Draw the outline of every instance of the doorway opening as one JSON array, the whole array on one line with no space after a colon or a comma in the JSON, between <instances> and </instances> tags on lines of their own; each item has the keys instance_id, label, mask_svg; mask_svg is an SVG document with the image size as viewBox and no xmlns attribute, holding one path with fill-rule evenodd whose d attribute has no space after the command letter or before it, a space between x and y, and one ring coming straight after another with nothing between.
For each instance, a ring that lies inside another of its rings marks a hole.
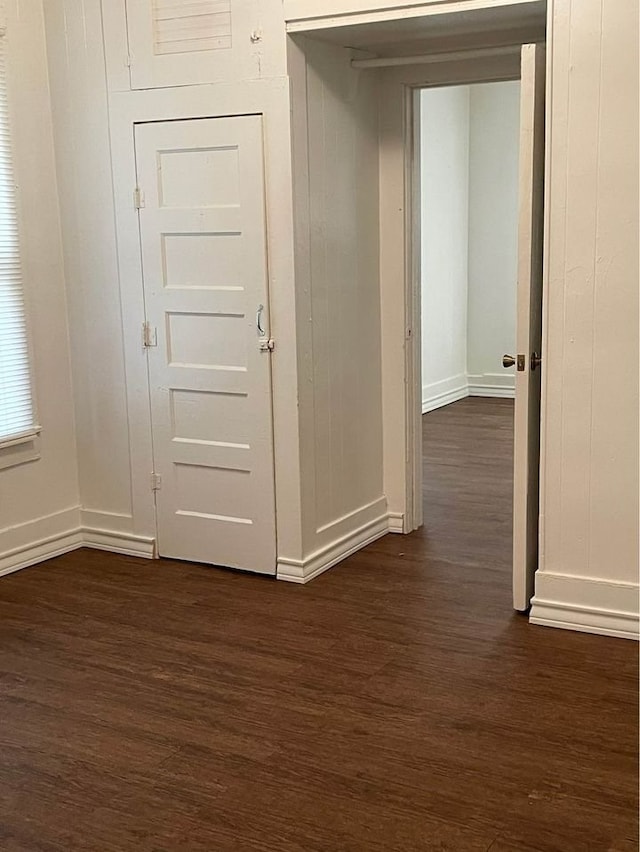
<instances>
[{"instance_id":1,"label":"doorway opening","mask_svg":"<svg viewBox=\"0 0 640 852\"><path fill-rule=\"evenodd\" d=\"M423 532L428 553L434 558L487 567L505 574L505 585L511 584L515 372L503 367L503 354L515 351L518 242L520 80L424 88L416 91L415 132L419 162L418 204L420 208L419 246L412 249L420 254L421 344L421 382L419 388L422 416Z\"/></svg>"},{"instance_id":2,"label":"doorway opening","mask_svg":"<svg viewBox=\"0 0 640 852\"><path fill-rule=\"evenodd\" d=\"M421 340L421 212L419 137L420 98L465 86L469 125L471 92L482 92L479 86L505 83L520 90L518 140L512 155L518 163L518 202L512 225L517 227L517 273L509 275L512 289L517 277L517 370L514 382L499 361L506 351L497 352L498 364L469 368L469 330L465 328L465 353L454 374L433 378L433 396L474 405L475 394L493 392L490 403L512 404L507 394L515 391L514 476L514 608L528 609L537 561L537 536L540 394L539 358L540 350L544 161L544 9L540 5L541 18L517 31L457 31L457 17L449 37L418 46L382 40L398 33L386 23L366 30L368 43L352 41L358 26L319 29L311 35L298 30L288 43L291 86L298 334L306 378L300 400L308 486L302 498L308 522L303 548L313 554L313 576L388 531L408 534L423 526L423 356ZM486 241L469 236L469 141L467 137L466 212L462 234L465 247L449 249L459 265L462 257L467 287L464 318L468 325L470 244L486 249ZM432 13L424 15L425 34L432 29ZM486 225L487 212L481 212L478 221Z\"/></svg>"}]
</instances>

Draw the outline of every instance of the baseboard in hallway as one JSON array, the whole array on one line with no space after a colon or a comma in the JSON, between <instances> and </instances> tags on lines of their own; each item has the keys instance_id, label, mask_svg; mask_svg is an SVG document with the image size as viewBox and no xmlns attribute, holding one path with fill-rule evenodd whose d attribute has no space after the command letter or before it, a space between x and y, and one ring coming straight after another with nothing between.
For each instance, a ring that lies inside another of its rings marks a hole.
<instances>
[{"instance_id":1,"label":"baseboard in hallway","mask_svg":"<svg viewBox=\"0 0 640 852\"><path fill-rule=\"evenodd\" d=\"M423 386L422 391L422 413L425 414L433 410L446 406L470 396L492 398L515 398L515 382L513 376L497 374L461 374L448 379Z\"/></svg>"}]
</instances>

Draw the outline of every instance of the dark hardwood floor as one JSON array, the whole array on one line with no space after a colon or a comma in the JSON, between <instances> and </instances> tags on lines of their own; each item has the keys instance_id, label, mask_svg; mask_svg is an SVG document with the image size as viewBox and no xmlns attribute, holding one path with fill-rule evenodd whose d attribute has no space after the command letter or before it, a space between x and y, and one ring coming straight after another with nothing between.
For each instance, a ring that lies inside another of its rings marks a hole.
<instances>
[{"instance_id":1,"label":"dark hardwood floor","mask_svg":"<svg viewBox=\"0 0 640 852\"><path fill-rule=\"evenodd\" d=\"M631 642L531 626L510 609L511 403L471 398L425 416L425 528L411 537L388 536L305 587L169 561L151 562L82 550L0 580L0 851L20 851L170 852L369 852L456 850L463 852L626 852L637 849L637 647Z\"/></svg>"}]
</instances>

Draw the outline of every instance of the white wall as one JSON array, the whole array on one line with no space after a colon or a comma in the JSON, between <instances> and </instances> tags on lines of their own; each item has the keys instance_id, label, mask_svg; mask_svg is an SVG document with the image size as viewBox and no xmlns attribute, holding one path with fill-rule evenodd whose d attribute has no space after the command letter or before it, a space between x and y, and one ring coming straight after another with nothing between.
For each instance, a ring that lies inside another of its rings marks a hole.
<instances>
[{"instance_id":1,"label":"white wall","mask_svg":"<svg viewBox=\"0 0 640 852\"><path fill-rule=\"evenodd\" d=\"M376 76L351 69L351 51L301 38L292 45L290 60L293 97L297 267L296 272L299 354L301 367L300 404L303 481L302 506L305 557L302 564L290 568L307 576L329 563L339 541L343 551L387 530L386 500L383 495L379 261L378 110Z\"/></svg>"},{"instance_id":2,"label":"white wall","mask_svg":"<svg viewBox=\"0 0 640 852\"><path fill-rule=\"evenodd\" d=\"M106 81L100 0L47 0L45 11L54 121L56 160L59 187L70 326L81 501L87 523L104 529L131 530L132 524L130 456L122 322L115 231Z\"/></svg>"},{"instance_id":3,"label":"white wall","mask_svg":"<svg viewBox=\"0 0 640 852\"><path fill-rule=\"evenodd\" d=\"M552 41L549 258L547 287L542 466L542 568L537 577L534 619L563 624L588 622L637 630L637 384L638 176L637 5L634 0L553 0ZM68 346L41 8L39 0L11 0L8 4L18 174L25 224L27 292L34 333L37 392L43 431L41 461L0 472L1 551L20 548L43 537L61 535L78 502ZM83 492L106 500L94 509L126 513L131 477L98 485L100 477L123 469L123 453L131 454L120 393L126 377L118 351L120 328L110 288L109 305L101 316L108 355L84 351L83 334L73 335L76 377L89 391L76 394L84 449L81 453ZM106 176L76 181L70 163L59 163L62 189L66 236L73 225L98 216L101 237L87 247L71 233L69 240L87 256L77 260L67 248L74 299L73 327L103 307L99 289L111 280L100 268L113 269L112 206ZM66 25L76 36L67 56L52 44L52 73L63 75L65 62L80 75L90 68L95 105L85 101L80 79L73 92L88 128L95 121L95 145L106 145L103 93L93 87L99 76L101 29L95 16L99 0L51 0L46 14L68 14L67 24L60 17L51 34L63 39ZM317 440L308 423L313 420L314 374L310 328L310 281L299 278L298 332L304 340L299 349L300 382L284 369L291 395L301 397L301 462L312 465ZM112 38L109 65L119 77L119 89L126 74L122 3L108 0L106 28ZM322 537L313 515L315 475L302 481L306 550ZM384 380L399 389L388 407L387 433L391 435L393 418L400 423L398 447L404 434L401 369ZM286 359L296 361L289 345L296 333L285 309L276 314ZM293 304L285 263L279 265L275 302ZM295 478L284 478L293 527L300 507ZM276 434L291 447L292 467L298 464L297 432L277 427ZM405 366L401 333L396 342L382 339L394 364ZM103 417L110 437L98 449L88 443ZM395 290L384 305L391 312L397 301L398 327L403 329L404 309ZM276 172L281 201L288 196L286 163ZM398 512L404 511L403 474L398 474L395 499ZM60 138L62 146L83 127L68 122ZM280 151L288 149L289 125L282 121ZM353 388L359 375L355 364L342 388ZM275 246L282 258L291 251L284 235ZM393 153L401 164L402 139L392 137ZM86 43L76 26L87 13ZM56 97L56 111L64 124L67 110ZM400 212L394 234L401 233L402 200L393 206ZM84 169L84 149L73 168ZM103 381L110 391L90 387ZM358 409L375 415L375 405ZM115 450L106 449L115 434Z\"/></svg>"},{"instance_id":4,"label":"white wall","mask_svg":"<svg viewBox=\"0 0 640 852\"><path fill-rule=\"evenodd\" d=\"M131 197L136 178L132 160L132 122L202 115L257 113L264 114L271 319L271 330L278 343L272 359L273 408L276 461L277 520L279 552L296 560L302 556L298 446L298 392L294 305L292 221L289 134L289 91L286 76L285 37L279 0L263 0L245 12L243 23L249 33L261 17L261 39L249 48L261 79L244 80L235 51L229 52L225 73L233 82L213 84L204 61L201 84L134 92L130 88L125 0L47 0L46 11L49 70L51 77L57 161L65 257L68 267L74 381L83 526L97 530L100 545L148 556L152 551L155 525L149 475L152 468L146 363L140 336L143 317L139 247L129 236L138 230ZM133 56L134 65L143 61L140 56Z\"/></svg>"},{"instance_id":5,"label":"white wall","mask_svg":"<svg viewBox=\"0 0 640 852\"><path fill-rule=\"evenodd\" d=\"M514 375L501 368L502 355L515 349L517 234L518 227L519 81L426 89L421 92L422 324L422 395L423 413L467 396L514 396Z\"/></svg>"},{"instance_id":6,"label":"white wall","mask_svg":"<svg viewBox=\"0 0 640 852\"><path fill-rule=\"evenodd\" d=\"M554 0L552 21L550 163L548 190L548 256L543 377L543 403L541 523L542 564L537 576L532 621L637 635L638 628L638 5L636 0Z\"/></svg>"},{"instance_id":7,"label":"white wall","mask_svg":"<svg viewBox=\"0 0 640 852\"><path fill-rule=\"evenodd\" d=\"M490 83L470 86L469 201L469 230L467 364L470 392L475 395L514 395L514 371L503 370L501 363L503 354L515 352L518 213L519 110L520 81Z\"/></svg>"},{"instance_id":8,"label":"white wall","mask_svg":"<svg viewBox=\"0 0 640 852\"><path fill-rule=\"evenodd\" d=\"M39 441L40 459L0 470L0 573L30 561L46 540L51 553L64 546L66 538L79 524L78 487L67 319L59 220L42 4L39 0L10 0L6 2L9 98L19 210L21 217L21 249L26 300L32 335L36 399L42 433Z\"/></svg>"},{"instance_id":9,"label":"white wall","mask_svg":"<svg viewBox=\"0 0 640 852\"><path fill-rule=\"evenodd\" d=\"M422 315L422 378L423 412L467 396L467 312L469 229L469 169L470 113L469 86L454 86L421 90L421 235Z\"/></svg>"}]
</instances>

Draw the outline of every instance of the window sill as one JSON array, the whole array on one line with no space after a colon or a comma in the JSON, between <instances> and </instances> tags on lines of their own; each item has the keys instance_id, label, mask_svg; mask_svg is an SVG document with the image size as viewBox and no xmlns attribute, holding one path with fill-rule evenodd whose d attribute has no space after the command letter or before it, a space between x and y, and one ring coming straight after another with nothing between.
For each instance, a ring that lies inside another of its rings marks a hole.
<instances>
[{"instance_id":1,"label":"window sill","mask_svg":"<svg viewBox=\"0 0 640 852\"><path fill-rule=\"evenodd\" d=\"M0 470L19 465L39 459L40 455L39 440L41 428L37 426L26 432L2 439L0 439Z\"/></svg>"},{"instance_id":2,"label":"window sill","mask_svg":"<svg viewBox=\"0 0 640 852\"><path fill-rule=\"evenodd\" d=\"M27 431L4 438L0 438L0 450L26 443L33 442L40 434L41 430L41 426L35 426Z\"/></svg>"}]
</instances>

